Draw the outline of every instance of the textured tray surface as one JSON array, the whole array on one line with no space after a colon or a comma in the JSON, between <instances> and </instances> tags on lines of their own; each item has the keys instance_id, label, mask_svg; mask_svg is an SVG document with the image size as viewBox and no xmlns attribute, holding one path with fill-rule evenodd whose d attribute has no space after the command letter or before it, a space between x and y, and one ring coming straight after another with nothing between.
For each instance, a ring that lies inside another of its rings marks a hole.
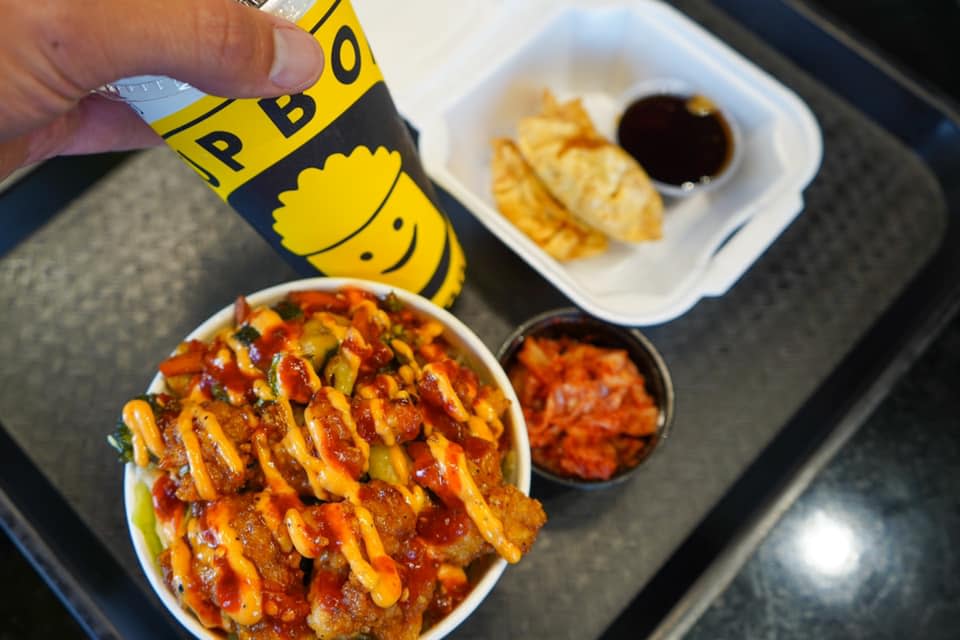
<instances>
[{"instance_id":1,"label":"textured tray surface","mask_svg":"<svg viewBox=\"0 0 960 640\"><path fill-rule=\"evenodd\" d=\"M530 556L508 572L480 610L458 631L458 637L505 637L584 638L598 635L687 535L936 250L946 224L946 210L932 174L905 148L704 3L691 0L677 5L799 93L815 111L825 135L823 170L806 193L807 209L735 288L723 298L703 301L679 320L646 330L671 367L678 394L677 419L670 439L631 483L602 493L579 493L534 483L534 493L543 500L551 520ZM0 359L0 417L15 439L145 590L126 532L121 502L121 471L104 441L126 399L145 390L156 365L190 329L237 296L296 276L269 247L166 150L141 155L97 185L34 236L0 260ZM493 350L521 321L542 310L567 303L560 295L457 206L448 207L470 261L466 288L453 309Z\"/></svg>"}]
</instances>

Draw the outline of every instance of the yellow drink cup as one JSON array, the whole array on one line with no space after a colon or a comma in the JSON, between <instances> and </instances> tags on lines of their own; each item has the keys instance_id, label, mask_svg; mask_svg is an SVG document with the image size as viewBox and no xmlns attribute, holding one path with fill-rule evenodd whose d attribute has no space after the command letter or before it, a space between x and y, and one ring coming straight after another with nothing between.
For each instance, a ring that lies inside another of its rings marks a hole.
<instances>
[{"instance_id":1,"label":"yellow drink cup","mask_svg":"<svg viewBox=\"0 0 960 640\"><path fill-rule=\"evenodd\" d=\"M110 85L107 91L128 102L206 183L254 227L295 268L306 275L350 276L372 279L417 293L448 307L462 289L466 259L455 234L422 167L413 141L395 106L349 0L268 0L262 8L292 19L320 42L328 63L318 83L299 94L266 99L227 99L204 94L186 84L162 77L132 77Z\"/></svg>"}]
</instances>

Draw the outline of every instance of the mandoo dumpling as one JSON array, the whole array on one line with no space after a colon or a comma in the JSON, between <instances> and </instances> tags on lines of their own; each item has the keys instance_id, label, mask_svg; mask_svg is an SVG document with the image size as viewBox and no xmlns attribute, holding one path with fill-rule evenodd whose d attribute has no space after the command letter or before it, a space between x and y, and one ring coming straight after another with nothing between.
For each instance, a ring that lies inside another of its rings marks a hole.
<instances>
[{"instance_id":1,"label":"mandoo dumpling","mask_svg":"<svg viewBox=\"0 0 960 640\"><path fill-rule=\"evenodd\" d=\"M514 142L508 139L497 139L493 141L492 177L492 192L498 208L504 216L554 258L563 261L586 257L603 252L607 247L607 239L603 234L582 224L561 204L552 196L523 157Z\"/></svg>"},{"instance_id":2,"label":"mandoo dumpling","mask_svg":"<svg viewBox=\"0 0 960 640\"><path fill-rule=\"evenodd\" d=\"M640 242L660 239L662 235L662 201L644 170L630 155L598 133L579 99L560 104L549 91L544 91L542 113L521 119L518 125L518 143L521 153L553 195L583 222L616 239L628 242Z\"/></svg>"}]
</instances>

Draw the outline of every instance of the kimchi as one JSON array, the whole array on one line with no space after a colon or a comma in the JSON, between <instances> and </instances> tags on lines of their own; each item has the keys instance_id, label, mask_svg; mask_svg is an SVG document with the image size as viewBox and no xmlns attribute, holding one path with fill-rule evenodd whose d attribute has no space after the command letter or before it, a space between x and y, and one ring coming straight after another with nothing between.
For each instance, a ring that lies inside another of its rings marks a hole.
<instances>
[{"instance_id":1,"label":"kimchi","mask_svg":"<svg viewBox=\"0 0 960 640\"><path fill-rule=\"evenodd\" d=\"M600 347L567 337L553 338L526 337L509 374L522 406L530 441L532 458L537 465L558 476L595 481L608 480L618 473L637 464L656 435L660 412L654 400L645 390L645 380L625 350Z\"/></svg>"}]
</instances>

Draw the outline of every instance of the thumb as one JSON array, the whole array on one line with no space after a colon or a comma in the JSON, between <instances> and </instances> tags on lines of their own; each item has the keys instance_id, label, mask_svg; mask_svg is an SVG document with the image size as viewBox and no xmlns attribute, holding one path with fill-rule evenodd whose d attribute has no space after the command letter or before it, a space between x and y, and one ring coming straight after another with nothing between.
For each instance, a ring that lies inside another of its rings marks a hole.
<instances>
[{"instance_id":1,"label":"thumb","mask_svg":"<svg viewBox=\"0 0 960 640\"><path fill-rule=\"evenodd\" d=\"M187 82L208 93L229 97L258 97L297 92L316 83L323 67L323 51L312 36L288 21L229 0L102 0L97 2L63 2L41 3L57 14L45 30L47 53L60 72L83 90L89 90L125 76L150 74L165 75Z\"/></svg>"}]
</instances>

